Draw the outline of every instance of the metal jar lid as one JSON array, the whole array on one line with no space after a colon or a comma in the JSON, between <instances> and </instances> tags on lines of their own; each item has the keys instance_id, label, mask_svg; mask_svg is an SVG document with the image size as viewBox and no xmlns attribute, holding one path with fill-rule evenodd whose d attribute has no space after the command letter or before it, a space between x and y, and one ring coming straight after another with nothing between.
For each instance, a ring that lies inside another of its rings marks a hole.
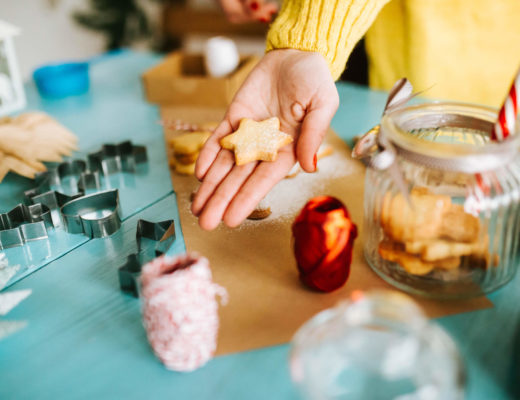
<instances>
[{"instance_id":1,"label":"metal jar lid","mask_svg":"<svg viewBox=\"0 0 520 400\"><path fill-rule=\"evenodd\" d=\"M381 122L381 135L391 143L397 155L402 158L431 168L468 173L476 173L494 170L510 163L519 157L520 143L520 134L513 135L503 142L494 142L488 141L478 146L472 144L450 143L443 143L424 140L410 132L414 130L429 128L465 128L482 132L488 138L497 114L497 110L487 106L460 103L440 102L435 102L403 107L384 115Z\"/></svg>"}]
</instances>

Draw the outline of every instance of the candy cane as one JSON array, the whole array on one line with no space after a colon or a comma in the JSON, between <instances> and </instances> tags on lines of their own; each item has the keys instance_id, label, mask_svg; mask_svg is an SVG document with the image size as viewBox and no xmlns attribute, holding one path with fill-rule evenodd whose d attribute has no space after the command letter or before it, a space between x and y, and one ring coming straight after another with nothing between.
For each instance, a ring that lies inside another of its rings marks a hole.
<instances>
[{"instance_id":1,"label":"candy cane","mask_svg":"<svg viewBox=\"0 0 520 400\"><path fill-rule=\"evenodd\" d=\"M491 140L496 141L500 141L504 140L515 133L516 121L518 110L519 101L518 97L520 94L520 70L519 70L513 82L506 98L498 114L498 119L493 128L491 136Z\"/></svg>"}]
</instances>

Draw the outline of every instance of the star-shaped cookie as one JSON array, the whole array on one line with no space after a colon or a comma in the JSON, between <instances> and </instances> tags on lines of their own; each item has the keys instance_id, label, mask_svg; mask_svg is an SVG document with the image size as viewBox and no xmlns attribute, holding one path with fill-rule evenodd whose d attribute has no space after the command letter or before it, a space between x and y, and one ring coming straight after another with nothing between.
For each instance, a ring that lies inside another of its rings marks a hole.
<instances>
[{"instance_id":1,"label":"star-shaped cookie","mask_svg":"<svg viewBox=\"0 0 520 400\"><path fill-rule=\"evenodd\" d=\"M248 118L245 118L240 121L239 128L233 133L222 138L219 142L223 148L234 151L236 165L243 165L252 161L262 160L263 161L276 161L278 150L282 147L294 141L291 136L279 130L280 126L280 121L276 116L262 121L258 122Z\"/></svg>"}]
</instances>

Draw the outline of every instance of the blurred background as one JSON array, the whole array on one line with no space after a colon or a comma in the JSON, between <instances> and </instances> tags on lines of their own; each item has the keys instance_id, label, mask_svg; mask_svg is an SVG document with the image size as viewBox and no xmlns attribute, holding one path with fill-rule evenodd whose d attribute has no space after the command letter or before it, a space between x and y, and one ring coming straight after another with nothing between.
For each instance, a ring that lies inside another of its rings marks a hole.
<instances>
[{"instance_id":1,"label":"blurred background","mask_svg":"<svg viewBox=\"0 0 520 400\"><path fill-rule=\"evenodd\" d=\"M15 38L15 45L23 80L30 79L33 70L44 64L55 62L86 60L109 50L124 48L161 52L165 53L179 48L196 53L201 52L206 38L217 35L224 35L233 38L241 54L263 54L265 46L265 35L268 28L268 24L258 23L236 25L228 22L215 0L26 0L22 1L8 0L0 0L0 18L20 28L22 33ZM363 43L360 43L350 58L349 66L341 79L363 84L367 82L367 66Z\"/></svg>"}]
</instances>

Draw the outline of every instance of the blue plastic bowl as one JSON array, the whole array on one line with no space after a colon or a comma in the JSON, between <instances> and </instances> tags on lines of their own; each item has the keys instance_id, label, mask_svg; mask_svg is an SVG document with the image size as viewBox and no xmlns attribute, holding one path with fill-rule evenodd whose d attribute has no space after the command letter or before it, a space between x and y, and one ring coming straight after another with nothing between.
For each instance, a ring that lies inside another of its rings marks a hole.
<instances>
[{"instance_id":1,"label":"blue plastic bowl","mask_svg":"<svg viewBox=\"0 0 520 400\"><path fill-rule=\"evenodd\" d=\"M43 66L34 70L33 77L39 92L42 97L51 98L61 98L75 95L79 95L87 92L89 88L89 64L86 62L75 62L73 63L66 63Z\"/></svg>"}]
</instances>

